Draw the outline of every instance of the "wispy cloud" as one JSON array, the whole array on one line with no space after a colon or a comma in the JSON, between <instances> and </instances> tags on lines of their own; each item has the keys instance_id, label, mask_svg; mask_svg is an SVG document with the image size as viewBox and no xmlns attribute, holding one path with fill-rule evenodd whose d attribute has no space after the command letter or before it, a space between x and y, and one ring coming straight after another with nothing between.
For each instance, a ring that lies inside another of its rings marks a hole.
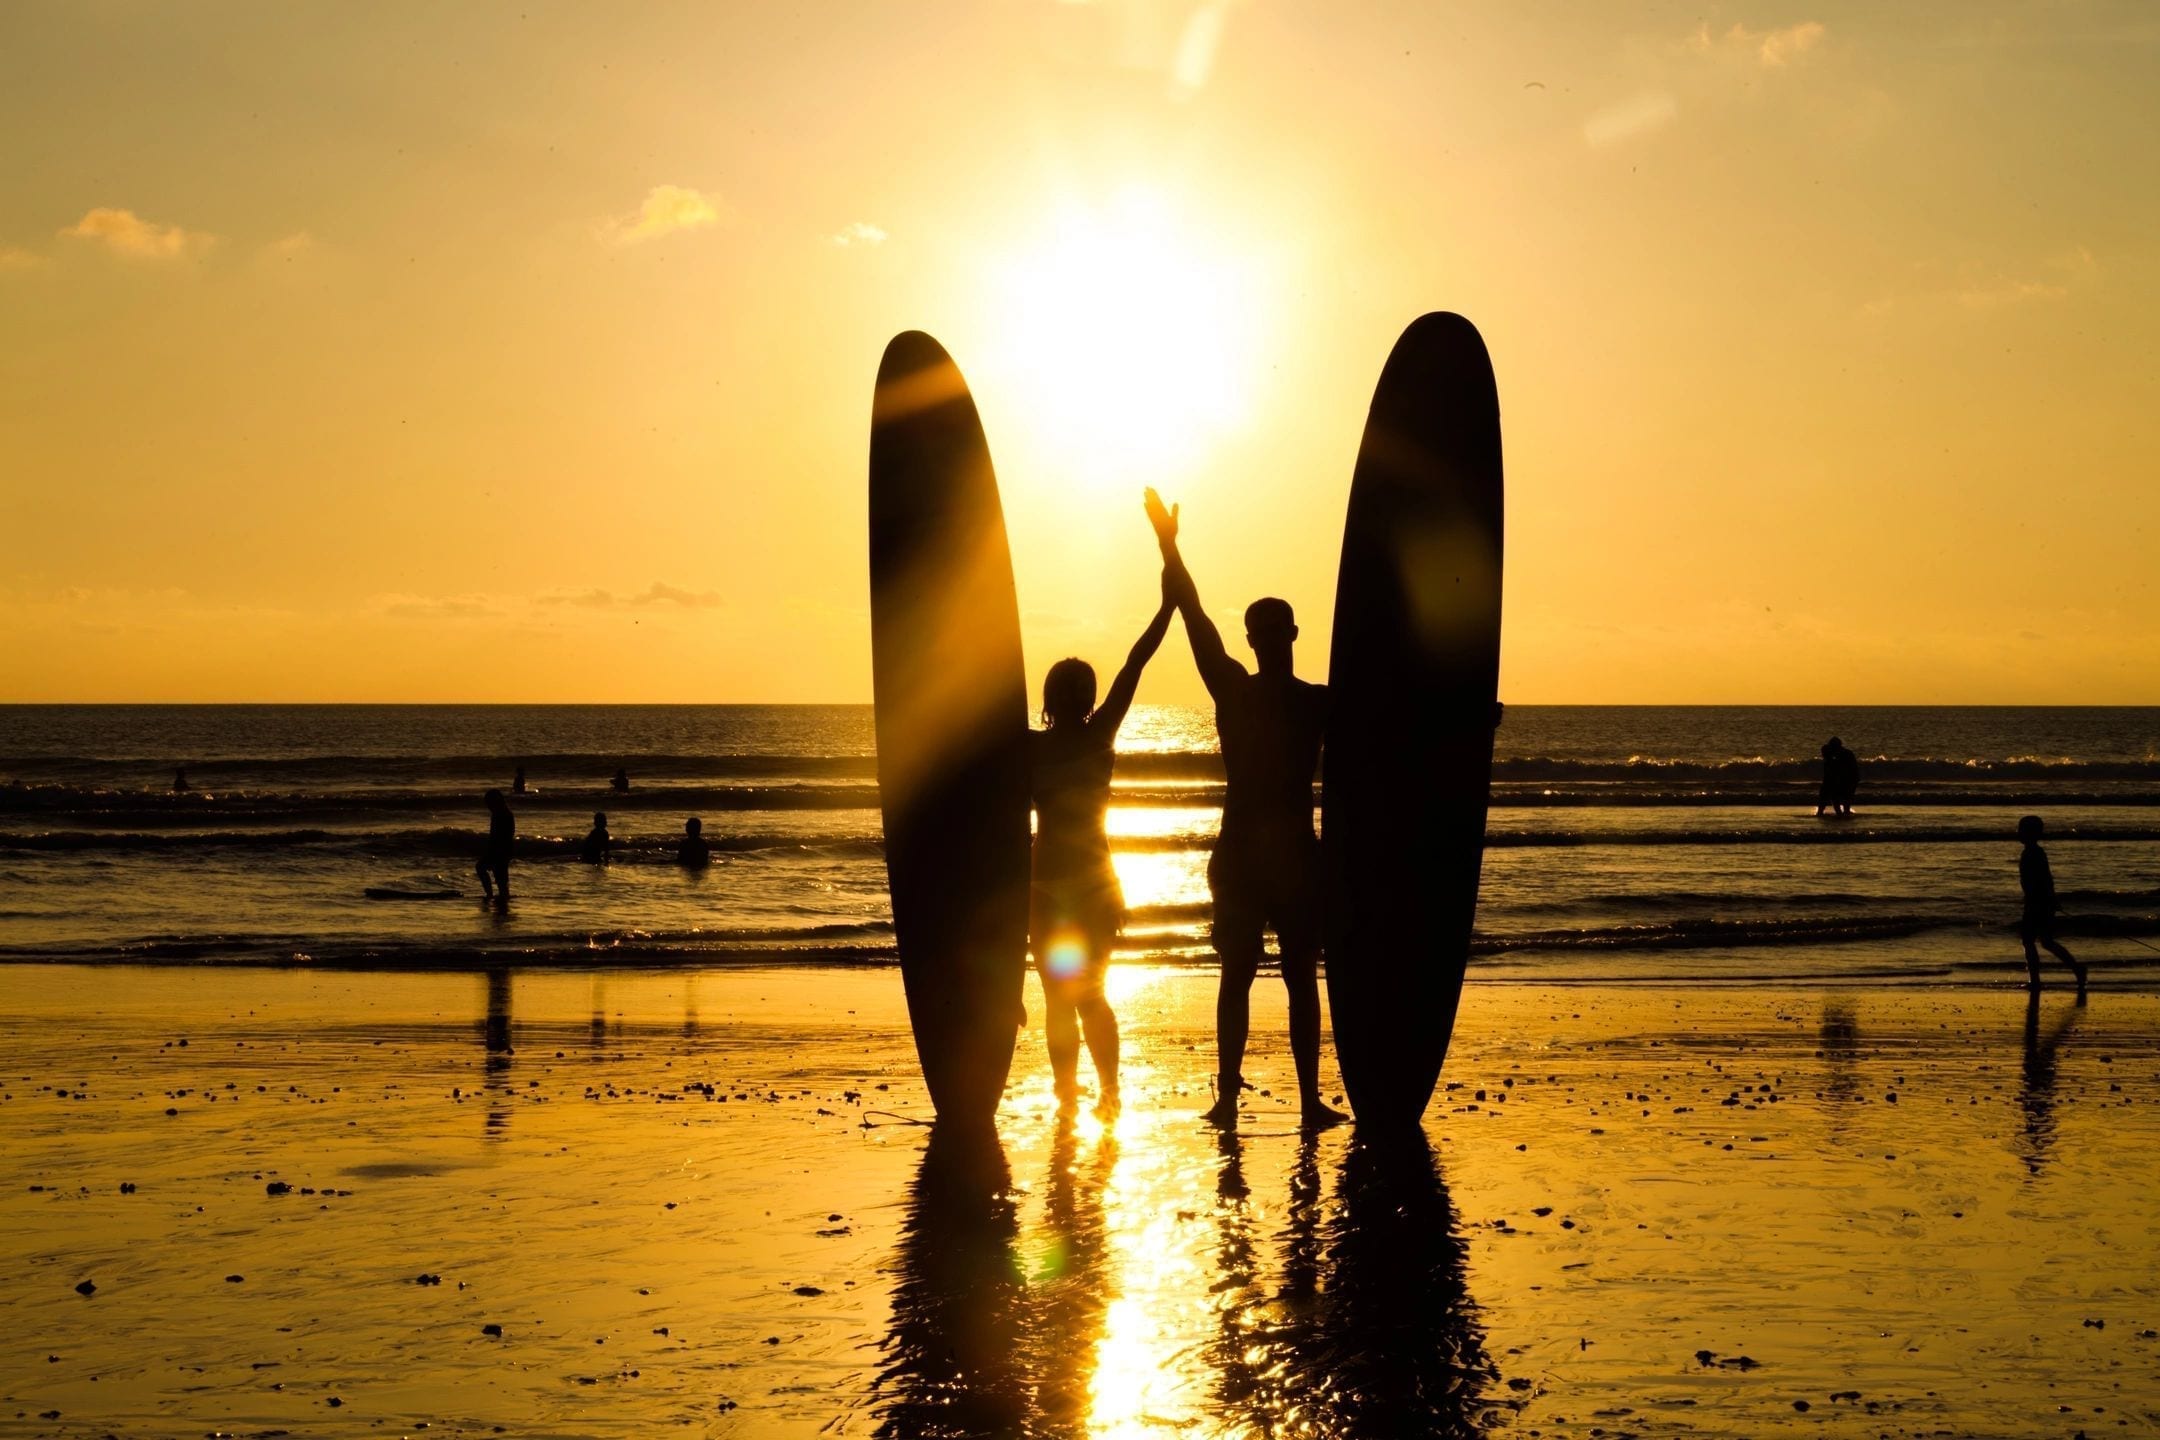
<instances>
[{"instance_id":1,"label":"wispy cloud","mask_svg":"<svg viewBox=\"0 0 2160 1440\"><path fill-rule=\"evenodd\" d=\"M606 221L601 227L602 237L613 244L623 246L639 244L678 232L703 228L716 224L721 216L714 198L696 189L669 184L652 187L636 211Z\"/></svg>"},{"instance_id":2,"label":"wispy cloud","mask_svg":"<svg viewBox=\"0 0 2160 1440\"><path fill-rule=\"evenodd\" d=\"M1678 113L1678 103L1672 94L1661 89L1643 92L1593 114L1584 124L1583 131L1586 141L1594 147L1606 147L1652 133L1670 123Z\"/></svg>"},{"instance_id":3,"label":"wispy cloud","mask_svg":"<svg viewBox=\"0 0 2160 1440\"><path fill-rule=\"evenodd\" d=\"M407 594L388 594L375 597L370 607L393 618L427 620L473 620L502 618L504 612L484 596L466 595L433 597Z\"/></svg>"},{"instance_id":4,"label":"wispy cloud","mask_svg":"<svg viewBox=\"0 0 2160 1440\"><path fill-rule=\"evenodd\" d=\"M656 581L642 592L619 594L603 588L551 592L538 597L538 603L549 606L571 606L593 609L606 609L623 607L672 606L684 608L711 608L723 604L722 596L714 590L696 591Z\"/></svg>"},{"instance_id":5,"label":"wispy cloud","mask_svg":"<svg viewBox=\"0 0 2160 1440\"><path fill-rule=\"evenodd\" d=\"M78 222L57 232L63 237L99 244L112 252L133 259L173 259L208 249L216 243L216 237L207 233L149 221L127 208L97 207L87 211Z\"/></svg>"},{"instance_id":6,"label":"wispy cloud","mask_svg":"<svg viewBox=\"0 0 2160 1440\"><path fill-rule=\"evenodd\" d=\"M1827 33L1826 27L1818 21L1805 21L1782 27L1756 31L1737 23L1721 34L1713 33L1707 22L1700 25L1688 42L1688 47L1699 54L1738 57L1765 68L1781 68L1801 60L1817 48Z\"/></svg>"},{"instance_id":7,"label":"wispy cloud","mask_svg":"<svg viewBox=\"0 0 2160 1440\"><path fill-rule=\"evenodd\" d=\"M44 256L23 248L11 246L0 246L0 272L27 270L41 267L47 263Z\"/></svg>"},{"instance_id":8,"label":"wispy cloud","mask_svg":"<svg viewBox=\"0 0 2160 1440\"><path fill-rule=\"evenodd\" d=\"M293 261L318 249L320 242L307 230L298 230L262 244L258 251L260 258L273 261Z\"/></svg>"},{"instance_id":9,"label":"wispy cloud","mask_svg":"<svg viewBox=\"0 0 2160 1440\"><path fill-rule=\"evenodd\" d=\"M1921 266L1920 273L1936 272L1934 282L1909 291L1878 296L1859 307L1864 315L1882 315L1902 307L1948 304L1976 312L2065 300L2100 274L2100 263L2088 248L2078 244L2016 271L1971 264L1951 273L1956 277L1946 283L1939 266Z\"/></svg>"},{"instance_id":10,"label":"wispy cloud","mask_svg":"<svg viewBox=\"0 0 2160 1440\"><path fill-rule=\"evenodd\" d=\"M876 224L857 220L836 232L830 238L834 245L843 247L854 246L880 246L889 238L888 232Z\"/></svg>"}]
</instances>

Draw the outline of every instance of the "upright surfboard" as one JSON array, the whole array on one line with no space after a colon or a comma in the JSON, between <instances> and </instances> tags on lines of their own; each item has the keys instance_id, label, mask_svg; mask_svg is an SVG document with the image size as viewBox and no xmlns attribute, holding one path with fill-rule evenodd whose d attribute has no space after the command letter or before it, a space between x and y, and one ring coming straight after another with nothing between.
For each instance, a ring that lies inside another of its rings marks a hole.
<instances>
[{"instance_id":1,"label":"upright surfboard","mask_svg":"<svg viewBox=\"0 0 2160 1440\"><path fill-rule=\"evenodd\" d=\"M975 405L955 363L935 339L908 331L889 342L876 379L869 462L869 518L875 718L879 784L892 911L910 1018L924 1074L939 1120L987 1126L1003 1093L1020 1019L1027 930L1030 826L1025 683L1015 590L996 480Z\"/></svg>"},{"instance_id":2,"label":"upright surfboard","mask_svg":"<svg viewBox=\"0 0 2160 1440\"><path fill-rule=\"evenodd\" d=\"M1428 313L1401 336L1379 378L1354 473L1340 565L1332 645L1322 807L1329 894L1327 980L1339 1062L1357 1120L1382 1127L1416 1124L1434 1089L1455 1022L1477 902L1489 790L1499 655L1503 537L1503 473L1496 382L1476 327L1453 313Z\"/></svg>"}]
</instances>

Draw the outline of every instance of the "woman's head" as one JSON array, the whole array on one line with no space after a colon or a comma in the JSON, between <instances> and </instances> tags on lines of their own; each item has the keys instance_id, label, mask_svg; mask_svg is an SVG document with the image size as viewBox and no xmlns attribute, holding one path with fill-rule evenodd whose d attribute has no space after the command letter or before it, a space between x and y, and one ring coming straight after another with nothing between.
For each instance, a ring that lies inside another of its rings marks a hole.
<instances>
[{"instance_id":1,"label":"woman's head","mask_svg":"<svg viewBox=\"0 0 2160 1440\"><path fill-rule=\"evenodd\" d=\"M1093 668L1085 661L1070 657L1056 662L1044 678L1042 711L1045 724L1052 725L1083 722L1094 709L1097 693L1097 681Z\"/></svg>"}]
</instances>

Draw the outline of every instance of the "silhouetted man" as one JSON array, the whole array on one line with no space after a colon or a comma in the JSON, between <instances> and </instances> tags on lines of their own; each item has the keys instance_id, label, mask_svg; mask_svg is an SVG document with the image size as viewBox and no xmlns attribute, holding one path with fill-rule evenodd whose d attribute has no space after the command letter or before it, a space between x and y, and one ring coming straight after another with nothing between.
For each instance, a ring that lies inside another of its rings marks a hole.
<instances>
[{"instance_id":1,"label":"silhouetted man","mask_svg":"<svg viewBox=\"0 0 2160 1440\"><path fill-rule=\"evenodd\" d=\"M185 766L176 768L171 788L176 793L188 793L192 788L187 778Z\"/></svg>"},{"instance_id":2,"label":"silhouetted man","mask_svg":"<svg viewBox=\"0 0 2160 1440\"><path fill-rule=\"evenodd\" d=\"M678 847L677 863L689 869L704 869L710 864L710 851L708 843L702 838L702 822L700 818L692 817L685 821L685 837Z\"/></svg>"},{"instance_id":3,"label":"silhouetted man","mask_svg":"<svg viewBox=\"0 0 2160 1440\"><path fill-rule=\"evenodd\" d=\"M2036 814L2022 817L2017 830L2024 846L2018 867L2023 897L2023 910L2020 929L2031 989L2037 990L2041 983L2037 947L2043 947L2072 970L2080 993L2086 988L2087 970L2054 937L2055 915L2059 908L2050 862L2039 842L2044 832L2044 821Z\"/></svg>"},{"instance_id":4,"label":"silhouetted man","mask_svg":"<svg viewBox=\"0 0 2160 1440\"><path fill-rule=\"evenodd\" d=\"M475 869L483 890L483 903L491 898L498 904L507 904L510 897L508 876L515 838L515 818L500 790L492 788L485 792L485 803L490 814L490 831Z\"/></svg>"},{"instance_id":5,"label":"silhouetted man","mask_svg":"<svg viewBox=\"0 0 2160 1440\"><path fill-rule=\"evenodd\" d=\"M527 793L526 768L522 765L518 765L515 769L513 781L513 793L522 795Z\"/></svg>"},{"instance_id":6,"label":"silhouetted man","mask_svg":"<svg viewBox=\"0 0 2160 1440\"><path fill-rule=\"evenodd\" d=\"M619 767L611 781L611 789L617 793L627 793L631 787L630 781L625 768Z\"/></svg>"},{"instance_id":7,"label":"silhouetted man","mask_svg":"<svg viewBox=\"0 0 2160 1440\"><path fill-rule=\"evenodd\" d=\"M1214 904L1212 940L1220 961L1217 1098L1207 1117L1219 1124L1235 1124L1249 1027L1250 989L1263 956L1266 928L1275 929L1289 1002L1291 1039L1304 1124L1321 1127L1348 1118L1321 1102L1318 1083L1320 1010L1316 969L1322 945L1322 886L1311 789L1324 738L1327 689L1295 677L1292 651L1298 632L1289 603L1264 597L1246 610L1247 637L1259 667L1254 674L1228 655L1176 547L1177 516L1149 489L1146 506L1161 543L1168 591L1177 603L1203 681L1216 705L1216 720L1227 783L1221 828L1207 871Z\"/></svg>"}]
</instances>

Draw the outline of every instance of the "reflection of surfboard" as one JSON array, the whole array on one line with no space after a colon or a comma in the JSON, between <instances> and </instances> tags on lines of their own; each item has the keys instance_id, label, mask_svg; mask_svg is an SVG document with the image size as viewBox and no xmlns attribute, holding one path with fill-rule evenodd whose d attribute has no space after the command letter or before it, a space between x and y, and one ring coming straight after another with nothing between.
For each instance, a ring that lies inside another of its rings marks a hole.
<instances>
[{"instance_id":1,"label":"reflection of surfboard","mask_svg":"<svg viewBox=\"0 0 2160 1440\"><path fill-rule=\"evenodd\" d=\"M1352 484L1337 589L1323 796L1323 832L1330 879L1327 973L1334 1032L1346 1090L1360 1122L1415 1123L1433 1091L1455 1021L1476 907L1489 788L1500 635L1503 487L1497 394L1489 359L1476 329L1460 316L1433 312L1412 323L1393 349L1376 388Z\"/></svg>"},{"instance_id":2,"label":"reflection of surfboard","mask_svg":"<svg viewBox=\"0 0 2160 1440\"><path fill-rule=\"evenodd\" d=\"M1025 685L1015 591L995 475L974 404L955 364L934 338L908 331L889 343L880 367L873 414L869 487L872 632L879 784L894 924L912 1026L929 1090L940 1119L987 1124L1001 1098L1021 1014L1030 862Z\"/></svg>"},{"instance_id":3,"label":"reflection of surfboard","mask_svg":"<svg viewBox=\"0 0 2160 1440\"><path fill-rule=\"evenodd\" d=\"M398 881L383 885L365 887L363 894L367 899L391 901L423 901L461 899L464 893L441 876Z\"/></svg>"}]
</instances>

